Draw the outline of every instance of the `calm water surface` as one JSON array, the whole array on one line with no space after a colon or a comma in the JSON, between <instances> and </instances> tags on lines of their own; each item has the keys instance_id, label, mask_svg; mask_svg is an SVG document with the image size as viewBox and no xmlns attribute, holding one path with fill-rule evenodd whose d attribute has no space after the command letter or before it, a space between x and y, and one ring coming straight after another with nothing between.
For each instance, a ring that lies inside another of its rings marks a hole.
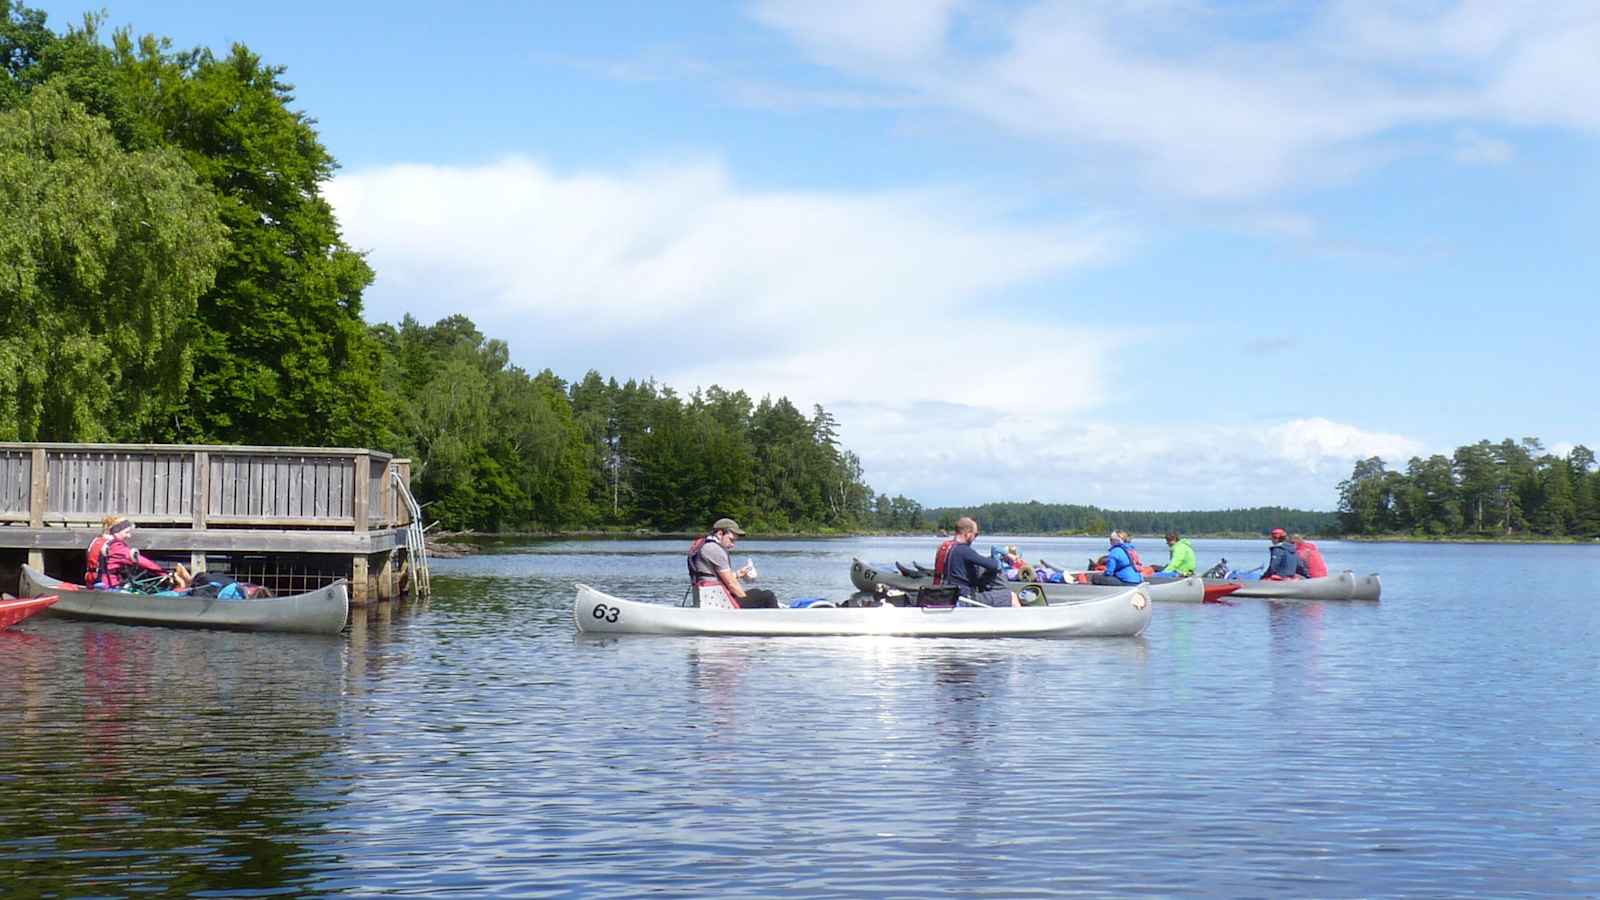
<instances>
[{"instance_id":1,"label":"calm water surface","mask_svg":"<svg viewBox=\"0 0 1600 900\"><path fill-rule=\"evenodd\" d=\"M1030 640L579 638L570 620L573 580L636 599L677 599L683 588L680 542L616 541L493 545L484 556L435 562L433 600L364 612L339 639L247 635L75 623L39 617L0 635L0 678L10 689L0 713L0 893L19 896L443 894L756 896L1114 894L1249 896L1600 895L1600 600L1593 585L1600 547L1323 544L1330 566L1384 574L1382 603L1272 603L1157 607L1151 629L1139 640ZM740 544L780 596L846 595L850 557L930 561L932 540L880 539ZM1069 566L1102 549L1097 540L1022 539L1029 556ZM1263 562L1266 544L1199 540L1200 561ZM1144 541L1148 558L1165 559L1160 541Z\"/></svg>"}]
</instances>

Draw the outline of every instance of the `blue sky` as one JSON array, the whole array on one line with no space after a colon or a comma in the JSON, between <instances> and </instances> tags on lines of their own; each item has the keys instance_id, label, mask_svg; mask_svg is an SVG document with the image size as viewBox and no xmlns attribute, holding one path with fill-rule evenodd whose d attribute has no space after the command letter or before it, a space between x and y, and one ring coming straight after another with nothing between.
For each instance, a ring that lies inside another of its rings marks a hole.
<instances>
[{"instance_id":1,"label":"blue sky","mask_svg":"<svg viewBox=\"0 0 1600 900\"><path fill-rule=\"evenodd\" d=\"M1598 445L1595 303L1599 227L1600 7L1590 2L1084 0L1071 2L757 0L749 3L220 3L121 2L109 8L111 23L171 36L179 46L245 43L286 74L343 169L328 189L352 245L369 251L379 277L366 296L371 320L467 313L527 368L657 379L685 391L714 382L829 407L875 488L937 504L1032 498L1122 507L1205 508L1278 503L1328 509L1355 459L1377 453L1393 465L1485 438L1537 436L1551 446ZM59 28L85 8L39 3Z\"/></svg>"}]
</instances>

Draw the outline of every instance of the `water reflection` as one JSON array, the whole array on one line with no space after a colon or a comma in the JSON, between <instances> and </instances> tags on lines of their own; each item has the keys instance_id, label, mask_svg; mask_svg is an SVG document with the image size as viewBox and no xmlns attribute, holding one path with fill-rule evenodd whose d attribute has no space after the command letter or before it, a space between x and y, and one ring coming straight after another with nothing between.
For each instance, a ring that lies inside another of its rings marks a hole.
<instances>
[{"instance_id":1,"label":"water reflection","mask_svg":"<svg viewBox=\"0 0 1600 900\"><path fill-rule=\"evenodd\" d=\"M1581 585L1547 591L1536 604L1478 578L1446 584L1461 551L1428 547L1425 568L1406 569L1410 555L1374 556L1387 581L1383 605L1241 601L1231 607L1159 606L1147 636L1136 640L1036 640L645 638L577 635L570 620L573 580L647 600L681 594L681 542L504 546L491 557L439 562L432 602L358 609L345 637L324 639L146 629L36 619L0 636L0 678L14 689L0 717L0 883L17 896L268 891L310 894L622 895L1015 895L1027 893L1399 896L1600 894L1593 857L1600 713L1594 640L1600 620ZM848 558L925 558L926 541L744 543L786 596L848 593ZM1506 559L1531 571L1576 572L1580 559L1518 547ZM1034 553L1067 559L1072 540L1032 539Z\"/></svg>"},{"instance_id":2,"label":"water reflection","mask_svg":"<svg viewBox=\"0 0 1600 900\"><path fill-rule=\"evenodd\" d=\"M342 682L342 641L320 638L302 639L49 621L22 642L27 655L5 661L17 702L0 710L8 784L0 796L0 845L11 865L7 886L20 894L244 889L265 884L285 885L309 877L320 863L301 839L320 830L315 814L319 763L337 744L336 722ZM20 642L6 635L7 650Z\"/></svg>"}]
</instances>

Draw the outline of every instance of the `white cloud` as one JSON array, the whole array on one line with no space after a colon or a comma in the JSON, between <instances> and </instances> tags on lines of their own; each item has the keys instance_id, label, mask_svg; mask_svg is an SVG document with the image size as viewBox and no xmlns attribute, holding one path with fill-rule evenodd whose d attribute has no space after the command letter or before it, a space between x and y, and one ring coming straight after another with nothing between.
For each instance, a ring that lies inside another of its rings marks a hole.
<instances>
[{"instance_id":1,"label":"white cloud","mask_svg":"<svg viewBox=\"0 0 1600 900\"><path fill-rule=\"evenodd\" d=\"M983 429L949 429L935 441L896 420L889 409L862 416L852 407L850 422L873 421L872 428L849 426L840 435L874 463L874 488L891 494L904 493L934 505L974 503L1000 499L1090 503L1116 509L1212 509L1224 506L1286 505L1318 509L1334 508L1337 482L1349 476L1356 460L1376 455L1403 468L1404 460L1423 452L1421 444L1404 436L1371 432L1321 419L1274 423L1117 422L1100 409L1095 416L1060 419L1022 415L989 419Z\"/></svg>"},{"instance_id":2,"label":"white cloud","mask_svg":"<svg viewBox=\"0 0 1600 900\"><path fill-rule=\"evenodd\" d=\"M844 444L860 453L873 486L935 503L1035 496L1123 507L1282 503L1329 507L1331 488L1360 456L1408 453L1413 442L1323 420L1224 426L1175 421L1145 426L1111 408L1126 367L1144 351L1138 331L1116 344L1099 339L1094 310L1076 305L1065 287L1050 316L1025 313L1006 299L1026 284L1036 292L1063 283L1062 275L1124 254L1132 236L1104 221L1038 222L965 191L921 190L864 194L752 190L733 183L717 163L696 162L617 173L559 173L528 159L512 159L475 168L403 165L340 174L326 189L352 246L368 249L379 279L367 293L368 316L391 322L407 311L426 323L462 311L491 336L507 339L516 363L576 377L592 366L609 377L653 377L684 392L712 384L827 406L839 418Z\"/></svg>"},{"instance_id":3,"label":"white cloud","mask_svg":"<svg viewBox=\"0 0 1600 900\"><path fill-rule=\"evenodd\" d=\"M1535 4L1476 2L1410 4L1350 0L1275 20L1256 4L1114 0L1084 3L1033 3L1013 12L966 4L873 5L874 15L859 15L860 4L762 0L754 5L756 19L784 32L820 62L998 125L1011 132L1075 151L1098 146L1112 159L1130 158L1153 183L1185 196L1218 199L1251 197L1289 186L1346 179L1393 156L1397 135L1410 129L1480 124L1600 129L1600 107L1584 88L1600 81L1600 6L1586 0L1557 0ZM991 39L977 42L958 40L962 23L974 23ZM1504 154L1508 148L1483 148L1478 153Z\"/></svg>"},{"instance_id":4,"label":"white cloud","mask_svg":"<svg viewBox=\"0 0 1600 900\"><path fill-rule=\"evenodd\" d=\"M1463 130L1457 134L1456 161L1468 165L1496 165L1508 162L1515 157L1515 149L1509 142L1470 130Z\"/></svg>"}]
</instances>

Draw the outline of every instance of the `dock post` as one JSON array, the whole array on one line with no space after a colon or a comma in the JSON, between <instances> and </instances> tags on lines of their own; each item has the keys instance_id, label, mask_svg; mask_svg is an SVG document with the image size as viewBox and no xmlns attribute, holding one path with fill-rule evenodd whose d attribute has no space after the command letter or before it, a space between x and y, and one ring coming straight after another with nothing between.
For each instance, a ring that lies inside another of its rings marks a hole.
<instances>
[{"instance_id":1,"label":"dock post","mask_svg":"<svg viewBox=\"0 0 1600 900\"><path fill-rule=\"evenodd\" d=\"M368 602L368 584L369 578L367 557L363 555L354 555L351 559L350 601L352 605L365 607Z\"/></svg>"},{"instance_id":2,"label":"dock post","mask_svg":"<svg viewBox=\"0 0 1600 900\"><path fill-rule=\"evenodd\" d=\"M352 504L353 529L356 534L368 532L368 518L370 495L371 458L367 453L352 456L353 483ZM369 583L369 572L368 557L364 554L352 556L351 601L353 605L364 606L368 603Z\"/></svg>"},{"instance_id":3,"label":"dock post","mask_svg":"<svg viewBox=\"0 0 1600 900\"><path fill-rule=\"evenodd\" d=\"M44 515L48 501L47 466L46 450L42 447L32 448L29 512L30 518L30 528L41 530L44 526ZM38 571L44 571L43 551L31 548L28 555L28 565Z\"/></svg>"}]
</instances>

